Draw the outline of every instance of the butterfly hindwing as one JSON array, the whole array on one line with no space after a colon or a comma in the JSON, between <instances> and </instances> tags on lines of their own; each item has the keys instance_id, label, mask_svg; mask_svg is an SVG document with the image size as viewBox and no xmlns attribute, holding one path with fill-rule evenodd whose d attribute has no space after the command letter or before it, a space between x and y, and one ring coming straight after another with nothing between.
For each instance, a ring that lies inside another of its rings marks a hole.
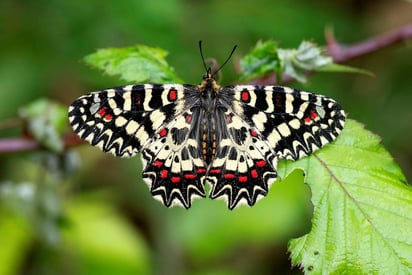
<instances>
[{"instance_id":1,"label":"butterfly hindwing","mask_svg":"<svg viewBox=\"0 0 412 275\"><path fill-rule=\"evenodd\" d=\"M190 208L193 197L205 197L205 192L202 180L206 172L205 166L197 147L197 142L192 136L191 132L192 128L190 123L191 115L190 111L186 111L184 114L177 116L170 122L164 125L153 138L150 144L142 151L143 171L143 178L150 188L152 195L168 207L175 205L180 205L186 208Z\"/></svg>"},{"instance_id":2,"label":"butterfly hindwing","mask_svg":"<svg viewBox=\"0 0 412 275\"><path fill-rule=\"evenodd\" d=\"M270 186L277 176L276 167L277 163L277 159L267 142L247 123L240 117L236 115L230 109L225 113L224 120L226 125L227 133L219 142L215 157L208 174L208 179L212 184L212 188L210 195L211 199L222 197L227 200L228 208L232 209L243 203L251 206L255 204L258 199L266 195Z\"/></svg>"}]
</instances>

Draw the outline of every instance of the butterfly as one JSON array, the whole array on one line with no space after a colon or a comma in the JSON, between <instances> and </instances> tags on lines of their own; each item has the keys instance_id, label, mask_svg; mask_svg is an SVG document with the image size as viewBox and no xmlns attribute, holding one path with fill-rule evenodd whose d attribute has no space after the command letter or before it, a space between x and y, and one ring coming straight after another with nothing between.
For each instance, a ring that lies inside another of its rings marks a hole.
<instances>
[{"instance_id":1,"label":"butterfly","mask_svg":"<svg viewBox=\"0 0 412 275\"><path fill-rule=\"evenodd\" d=\"M143 165L143 178L148 186L153 197L168 207L178 205L190 209L193 199L206 196L205 184L209 183L211 187L209 195L212 199L223 198L227 203L228 208L232 209L242 204L253 205L268 193L269 188L277 177L277 162L281 159L297 160L310 154L336 139L343 129L345 121L345 113L336 101L328 97L287 87L268 85L239 85L221 86L216 82L215 75L220 68L214 72L206 66L201 49L202 60L207 72L199 85L177 84L141 84L129 85L102 90L79 97L69 107L68 117L73 130L81 138L105 152L109 152L118 157L131 157L140 153Z\"/></svg>"}]
</instances>

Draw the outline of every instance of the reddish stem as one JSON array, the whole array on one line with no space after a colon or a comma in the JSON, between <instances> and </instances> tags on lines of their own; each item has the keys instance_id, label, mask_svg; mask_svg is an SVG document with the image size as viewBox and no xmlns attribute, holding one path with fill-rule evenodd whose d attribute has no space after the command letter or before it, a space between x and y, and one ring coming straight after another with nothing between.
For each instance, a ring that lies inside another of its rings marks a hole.
<instances>
[{"instance_id":1,"label":"reddish stem","mask_svg":"<svg viewBox=\"0 0 412 275\"><path fill-rule=\"evenodd\" d=\"M0 142L0 153L6 153L23 151L27 151L34 150L39 148L39 145L37 141L30 139L18 137L18 138L1 139Z\"/></svg>"},{"instance_id":2,"label":"reddish stem","mask_svg":"<svg viewBox=\"0 0 412 275\"><path fill-rule=\"evenodd\" d=\"M37 150L45 147L37 141L33 139L26 137L18 137L16 138L12 138L0 139L0 154L5 153L23 152ZM66 149L77 146L86 142L73 133L65 135L63 138L64 144Z\"/></svg>"},{"instance_id":3,"label":"reddish stem","mask_svg":"<svg viewBox=\"0 0 412 275\"><path fill-rule=\"evenodd\" d=\"M332 31L326 31L327 50L327 54L331 56L336 63L344 62L357 57L365 55L369 53L377 51L381 49L400 42L406 41L412 37L412 24L409 24L398 29L385 33L376 36L358 43L346 46L338 43L334 36Z\"/></svg>"}]
</instances>

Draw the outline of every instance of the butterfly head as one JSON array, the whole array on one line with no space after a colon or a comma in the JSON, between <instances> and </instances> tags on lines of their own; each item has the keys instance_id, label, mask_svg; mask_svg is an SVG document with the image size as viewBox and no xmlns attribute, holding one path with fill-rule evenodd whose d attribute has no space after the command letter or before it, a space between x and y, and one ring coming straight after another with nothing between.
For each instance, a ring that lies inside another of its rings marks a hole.
<instances>
[{"instance_id":1,"label":"butterfly head","mask_svg":"<svg viewBox=\"0 0 412 275\"><path fill-rule=\"evenodd\" d=\"M212 72L212 68L207 66L204 57L202 47L202 41L199 41L199 48L203 63L206 73L207 74L203 75L203 80L199 87L202 91L209 89L211 89L216 92L220 89L220 87L216 82L216 75L222 68L230 59L234 52L237 47L237 45L234 46L230 54L226 60L216 71Z\"/></svg>"},{"instance_id":2,"label":"butterfly head","mask_svg":"<svg viewBox=\"0 0 412 275\"><path fill-rule=\"evenodd\" d=\"M215 80L215 77L213 73L212 75L211 68L209 67L206 72L203 76L203 81L214 80Z\"/></svg>"},{"instance_id":3,"label":"butterfly head","mask_svg":"<svg viewBox=\"0 0 412 275\"><path fill-rule=\"evenodd\" d=\"M200 92L201 90L204 95L205 93L212 94L214 98L215 96L220 88L220 87L217 83L215 78L215 74L213 73L212 72L210 67L209 66L205 75L203 75L203 78L201 83L199 86Z\"/></svg>"}]
</instances>

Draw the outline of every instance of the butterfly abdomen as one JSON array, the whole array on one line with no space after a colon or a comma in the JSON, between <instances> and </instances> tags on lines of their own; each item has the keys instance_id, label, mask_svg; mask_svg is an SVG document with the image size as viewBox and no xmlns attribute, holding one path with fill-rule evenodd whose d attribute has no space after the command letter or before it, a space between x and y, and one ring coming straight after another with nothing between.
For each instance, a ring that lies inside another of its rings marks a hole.
<instances>
[{"instance_id":1,"label":"butterfly abdomen","mask_svg":"<svg viewBox=\"0 0 412 275\"><path fill-rule=\"evenodd\" d=\"M217 140L216 129L215 121L212 115L207 113L203 113L200 132L201 132L199 143L200 143L201 153L204 161L208 166L212 162L216 153Z\"/></svg>"}]
</instances>

